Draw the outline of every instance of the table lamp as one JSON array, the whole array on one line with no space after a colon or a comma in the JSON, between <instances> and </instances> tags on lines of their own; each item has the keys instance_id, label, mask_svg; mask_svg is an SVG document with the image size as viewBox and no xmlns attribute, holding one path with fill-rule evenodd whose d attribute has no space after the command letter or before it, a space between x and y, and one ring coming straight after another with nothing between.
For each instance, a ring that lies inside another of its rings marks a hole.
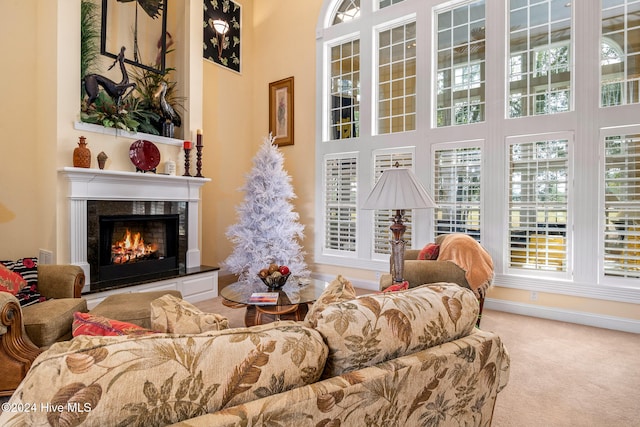
<instances>
[{"instance_id":1,"label":"table lamp","mask_svg":"<svg viewBox=\"0 0 640 427\"><path fill-rule=\"evenodd\" d=\"M393 219L393 223L390 228L394 237L391 241L391 273L394 284L403 282L405 243L403 237L406 227L402 221L406 209L414 209L433 208L437 206L411 170L404 168L399 168L397 162L395 167L385 170L367 198L361 208L369 210L384 209L397 210Z\"/></svg>"}]
</instances>

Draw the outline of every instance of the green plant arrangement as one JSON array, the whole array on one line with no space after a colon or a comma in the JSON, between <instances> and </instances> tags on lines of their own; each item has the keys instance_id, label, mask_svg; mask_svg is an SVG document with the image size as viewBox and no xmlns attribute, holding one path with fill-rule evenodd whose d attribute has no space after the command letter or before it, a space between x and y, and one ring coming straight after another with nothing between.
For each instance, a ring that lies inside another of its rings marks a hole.
<instances>
[{"instance_id":1,"label":"green plant arrangement","mask_svg":"<svg viewBox=\"0 0 640 427\"><path fill-rule=\"evenodd\" d=\"M98 13L98 4L88 0L82 0L81 5L81 53L80 64L82 77L90 73L98 71L96 65L100 52L98 45L100 34L100 23ZM85 97L84 87L82 87L81 97Z\"/></svg>"},{"instance_id":2,"label":"green plant arrangement","mask_svg":"<svg viewBox=\"0 0 640 427\"><path fill-rule=\"evenodd\" d=\"M87 111L82 110L81 117L83 122L98 124L106 127L120 129L131 132L142 132L150 134L159 135L160 133L154 124L159 122L160 116L147 108L143 108L140 99L132 96L126 97L118 107L112 98L103 92L100 92L91 109Z\"/></svg>"},{"instance_id":3,"label":"green plant arrangement","mask_svg":"<svg viewBox=\"0 0 640 427\"><path fill-rule=\"evenodd\" d=\"M131 72L131 78L135 84L135 90L122 98L120 105L104 91L100 91L94 102L89 104L85 101L86 93L83 85L81 113L81 121L89 123L98 124L106 127L120 129L131 132L142 132L155 135L162 134L163 125L167 118L161 104L161 97L164 97L165 109L168 104L178 116L171 119L177 128L181 125L178 111L183 112L184 97L177 96L176 82L169 79L169 73L174 72L175 68L166 68L162 74L142 68L134 68ZM88 0L83 0L82 19L81 69L83 78L94 71L99 54L98 43L100 35L99 31L96 5ZM167 33L168 40L167 47L174 43L171 35ZM163 83L167 86L163 95L160 90Z\"/></svg>"},{"instance_id":4,"label":"green plant arrangement","mask_svg":"<svg viewBox=\"0 0 640 427\"><path fill-rule=\"evenodd\" d=\"M168 104L181 113L184 112L184 104L185 98L178 96L176 88L177 82L170 80L167 76L176 68L166 68L164 73L159 74L139 67L132 72L132 77L136 84L135 93L140 102L139 108L154 112L158 117L157 121L154 125L158 131L161 131L164 120L158 92L162 82L166 82L167 88L164 97Z\"/></svg>"}]
</instances>

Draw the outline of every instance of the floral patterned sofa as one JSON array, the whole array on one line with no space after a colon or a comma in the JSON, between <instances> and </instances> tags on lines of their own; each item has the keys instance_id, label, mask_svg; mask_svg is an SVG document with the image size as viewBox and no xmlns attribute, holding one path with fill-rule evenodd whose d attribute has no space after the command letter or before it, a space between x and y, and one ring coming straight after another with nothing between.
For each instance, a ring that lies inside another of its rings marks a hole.
<instances>
[{"instance_id":1,"label":"floral patterned sofa","mask_svg":"<svg viewBox=\"0 0 640 427\"><path fill-rule=\"evenodd\" d=\"M304 322L285 321L247 328L225 329L194 334L153 334L115 337L79 336L68 342L56 344L40 355L0 416L0 426L49 425L123 426L128 425L224 426L285 425L307 426L442 425L490 426L497 393L507 385L509 374L509 356L498 335L474 328L479 304L471 291L453 284L437 283L403 291L366 295L356 298L351 285L340 275L310 310Z\"/></svg>"}]
</instances>

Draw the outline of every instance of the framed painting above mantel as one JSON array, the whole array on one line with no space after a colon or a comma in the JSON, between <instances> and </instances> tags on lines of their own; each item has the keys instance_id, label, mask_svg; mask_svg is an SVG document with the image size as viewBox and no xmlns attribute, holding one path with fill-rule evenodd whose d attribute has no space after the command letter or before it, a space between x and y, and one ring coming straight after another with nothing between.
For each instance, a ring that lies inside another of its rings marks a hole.
<instances>
[{"instance_id":1,"label":"framed painting above mantel","mask_svg":"<svg viewBox=\"0 0 640 427\"><path fill-rule=\"evenodd\" d=\"M126 52L124 62L137 67L161 74L165 72L165 59L167 47L167 6L168 0L102 0L101 29L101 54L115 59L123 46Z\"/></svg>"},{"instance_id":2,"label":"framed painting above mantel","mask_svg":"<svg viewBox=\"0 0 640 427\"><path fill-rule=\"evenodd\" d=\"M276 146L294 145L294 77L292 76L269 84L269 132L274 137Z\"/></svg>"}]
</instances>

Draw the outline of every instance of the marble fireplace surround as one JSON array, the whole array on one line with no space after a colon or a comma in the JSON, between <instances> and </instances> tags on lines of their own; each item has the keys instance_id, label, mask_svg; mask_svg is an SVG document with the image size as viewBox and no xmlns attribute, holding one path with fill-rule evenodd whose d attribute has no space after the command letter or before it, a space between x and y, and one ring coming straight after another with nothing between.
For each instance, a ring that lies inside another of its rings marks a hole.
<instances>
[{"instance_id":1,"label":"marble fireplace surround","mask_svg":"<svg viewBox=\"0 0 640 427\"><path fill-rule=\"evenodd\" d=\"M146 173L65 167L58 172L68 183L67 197L69 201L69 232L70 262L83 268L88 281L82 291L90 291L90 265L87 258L87 200L135 201L180 201L187 202L187 220L188 228L186 262L186 269L201 266L199 216L200 188L211 179Z\"/></svg>"}]
</instances>

